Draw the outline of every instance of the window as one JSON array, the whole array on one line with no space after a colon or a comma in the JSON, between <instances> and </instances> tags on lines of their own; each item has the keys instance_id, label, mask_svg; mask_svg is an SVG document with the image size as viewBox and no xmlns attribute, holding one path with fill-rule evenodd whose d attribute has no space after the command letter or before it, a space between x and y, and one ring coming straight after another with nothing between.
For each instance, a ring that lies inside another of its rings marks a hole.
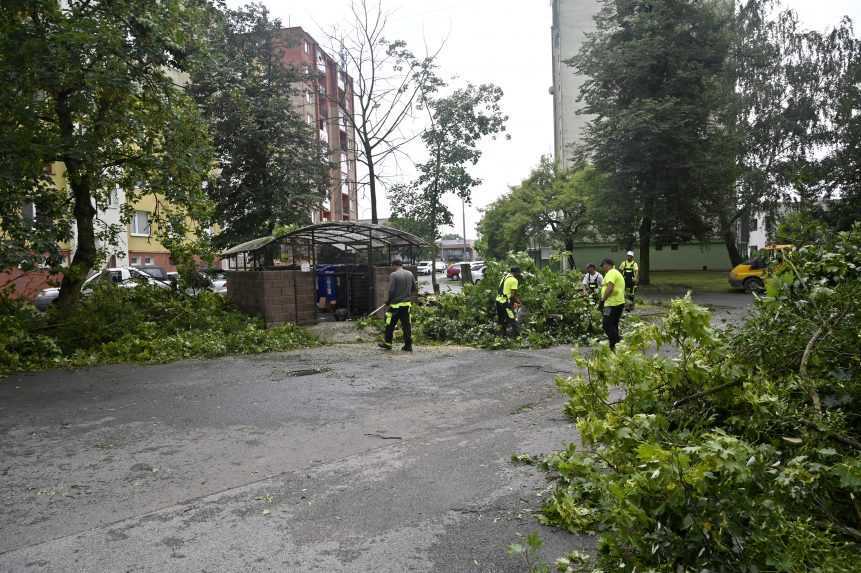
<instances>
[{"instance_id":1,"label":"window","mask_svg":"<svg viewBox=\"0 0 861 573\"><path fill-rule=\"evenodd\" d=\"M310 126L313 122L312 116L310 114L306 114L306 123Z\"/></svg>"},{"instance_id":2,"label":"window","mask_svg":"<svg viewBox=\"0 0 861 573\"><path fill-rule=\"evenodd\" d=\"M131 232L133 235L144 236L149 236L151 233L151 228L149 214L146 212L139 211L134 214L132 221L132 228Z\"/></svg>"},{"instance_id":3,"label":"window","mask_svg":"<svg viewBox=\"0 0 861 573\"><path fill-rule=\"evenodd\" d=\"M115 187L110 193L108 199L108 207L119 207L119 187Z\"/></svg>"},{"instance_id":4,"label":"window","mask_svg":"<svg viewBox=\"0 0 861 573\"><path fill-rule=\"evenodd\" d=\"M310 91L306 91L305 94L305 98L306 104L311 104L313 100L312 95Z\"/></svg>"},{"instance_id":5,"label":"window","mask_svg":"<svg viewBox=\"0 0 861 573\"><path fill-rule=\"evenodd\" d=\"M152 258L150 257L144 257L144 264L147 265L151 265L152 263Z\"/></svg>"},{"instance_id":6,"label":"window","mask_svg":"<svg viewBox=\"0 0 861 573\"><path fill-rule=\"evenodd\" d=\"M135 266L139 265L139 257L137 256L132 256L131 259L131 263L134 267Z\"/></svg>"},{"instance_id":7,"label":"window","mask_svg":"<svg viewBox=\"0 0 861 573\"><path fill-rule=\"evenodd\" d=\"M305 41L304 42L304 52L306 53L310 53L310 46L307 40Z\"/></svg>"},{"instance_id":8,"label":"window","mask_svg":"<svg viewBox=\"0 0 861 573\"><path fill-rule=\"evenodd\" d=\"M677 244L672 244L671 246L671 250L676 251L680 250L679 249L679 245Z\"/></svg>"},{"instance_id":9,"label":"window","mask_svg":"<svg viewBox=\"0 0 861 573\"><path fill-rule=\"evenodd\" d=\"M751 221L750 228L751 231L757 231L758 229L758 220L755 216Z\"/></svg>"},{"instance_id":10,"label":"window","mask_svg":"<svg viewBox=\"0 0 861 573\"><path fill-rule=\"evenodd\" d=\"M663 245L659 244L658 243L655 247L655 250L658 251L662 251L663 249Z\"/></svg>"}]
</instances>

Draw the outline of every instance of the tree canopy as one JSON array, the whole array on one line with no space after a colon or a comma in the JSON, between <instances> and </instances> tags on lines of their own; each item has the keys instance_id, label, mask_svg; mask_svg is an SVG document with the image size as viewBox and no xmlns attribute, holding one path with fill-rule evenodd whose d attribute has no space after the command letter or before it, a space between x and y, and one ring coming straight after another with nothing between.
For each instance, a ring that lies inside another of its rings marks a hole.
<instances>
[{"instance_id":1,"label":"tree canopy","mask_svg":"<svg viewBox=\"0 0 861 573\"><path fill-rule=\"evenodd\" d=\"M318 208L328 192L330 161L327 149L319 143L313 126L309 126L295 109L292 102L302 82L309 79L303 71L283 66L283 50L288 46L279 21L271 18L263 5L251 4L239 10L212 11L208 29L209 55L195 66L191 75L190 92L198 103L212 131L216 153L216 176L207 191L215 206L215 220L221 228L215 239L217 244L224 246L271 234L278 225L305 224L309 222L312 208Z\"/></svg>"},{"instance_id":2,"label":"tree canopy","mask_svg":"<svg viewBox=\"0 0 861 573\"><path fill-rule=\"evenodd\" d=\"M5 87L0 94L0 223L3 229L3 266L40 263L58 270L60 263L58 243L74 236L76 248L70 267L65 268L59 304L76 300L81 284L100 259L97 238L109 243L124 229L106 228L97 218L97 208L105 208L117 186L127 191L127 211L143 193L167 199L155 217L154 229L170 246L182 245L190 219L207 220L209 212L202 185L210 168L211 152L207 130L194 103L182 87L182 71L188 69L188 56L200 48L199 24L202 13L197 3L183 0L143 0L136 2L44 1L5 2L0 5L0 77ZM45 167L55 162L64 163L68 188L57 188L45 173ZM22 205L35 204L36 220L33 224L21 223Z\"/></svg>"},{"instance_id":3,"label":"tree canopy","mask_svg":"<svg viewBox=\"0 0 861 573\"><path fill-rule=\"evenodd\" d=\"M524 250L532 243L552 245L568 253L569 267L575 267L575 242L596 233L594 202L607 185L607 178L592 167L587 166L574 170L564 171L547 157L543 157L541 162L521 184L512 188L510 192L486 208L479 226L481 238L479 247L485 255L500 259L513 251Z\"/></svg>"}]
</instances>

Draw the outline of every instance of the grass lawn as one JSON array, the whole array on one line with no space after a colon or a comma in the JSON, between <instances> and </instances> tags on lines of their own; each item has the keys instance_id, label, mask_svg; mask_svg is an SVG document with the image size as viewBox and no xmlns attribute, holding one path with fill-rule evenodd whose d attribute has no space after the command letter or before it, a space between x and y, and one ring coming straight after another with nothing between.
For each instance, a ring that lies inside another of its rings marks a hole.
<instances>
[{"instance_id":1,"label":"grass lawn","mask_svg":"<svg viewBox=\"0 0 861 573\"><path fill-rule=\"evenodd\" d=\"M641 287L644 292L662 292L677 291L681 289L689 289L695 292L732 292L733 290L728 283L727 272L723 271L651 271L651 285Z\"/></svg>"}]
</instances>

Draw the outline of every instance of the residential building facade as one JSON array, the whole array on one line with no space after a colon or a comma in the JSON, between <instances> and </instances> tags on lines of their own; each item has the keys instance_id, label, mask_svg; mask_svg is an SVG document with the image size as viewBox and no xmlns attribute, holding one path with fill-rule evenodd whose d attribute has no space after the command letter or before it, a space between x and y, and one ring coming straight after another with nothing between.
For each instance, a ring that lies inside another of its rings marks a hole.
<instances>
[{"instance_id":1,"label":"residential building facade","mask_svg":"<svg viewBox=\"0 0 861 573\"><path fill-rule=\"evenodd\" d=\"M552 0L552 64L553 84L549 91L553 97L554 121L554 158L564 169L571 165L571 147L581 142L583 131L589 120L589 116L577 114L583 107L582 103L577 101L581 87L586 77L577 74L566 62L577 54L586 39L586 35L595 29L593 17L601 10L599 0Z\"/></svg>"},{"instance_id":2,"label":"residential building facade","mask_svg":"<svg viewBox=\"0 0 861 573\"><path fill-rule=\"evenodd\" d=\"M345 66L334 59L319 45L314 38L299 26L283 29L283 65L295 67L307 77L298 88L294 101L295 108L317 134L318 141L326 146L333 168L330 175L330 192L321 209L312 213L312 221L316 223L328 221L353 221L358 220L356 146L355 133L351 119L353 112L353 80L345 71Z\"/></svg>"}]
</instances>

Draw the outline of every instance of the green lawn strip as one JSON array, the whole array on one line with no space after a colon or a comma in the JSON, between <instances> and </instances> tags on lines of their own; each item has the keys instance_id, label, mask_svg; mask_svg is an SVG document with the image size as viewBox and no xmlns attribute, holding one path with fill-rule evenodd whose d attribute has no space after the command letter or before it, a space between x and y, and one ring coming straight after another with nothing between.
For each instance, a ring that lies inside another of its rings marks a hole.
<instances>
[{"instance_id":1,"label":"green lawn strip","mask_svg":"<svg viewBox=\"0 0 861 573\"><path fill-rule=\"evenodd\" d=\"M662 293L689 290L696 292L709 292L722 293L735 292L729 284L726 272L720 271L652 271L650 277L651 281L649 285L641 286L640 291L644 293Z\"/></svg>"}]
</instances>

